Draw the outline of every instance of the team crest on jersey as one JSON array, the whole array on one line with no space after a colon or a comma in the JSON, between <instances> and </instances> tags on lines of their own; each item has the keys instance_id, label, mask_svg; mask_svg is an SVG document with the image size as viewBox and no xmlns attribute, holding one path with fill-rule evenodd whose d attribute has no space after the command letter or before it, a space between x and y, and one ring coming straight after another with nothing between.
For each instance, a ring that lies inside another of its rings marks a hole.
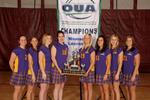
<instances>
[{"instance_id":1,"label":"team crest on jersey","mask_svg":"<svg viewBox=\"0 0 150 100\"><path fill-rule=\"evenodd\" d=\"M89 52L87 49L85 53L88 54Z\"/></svg>"},{"instance_id":2,"label":"team crest on jersey","mask_svg":"<svg viewBox=\"0 0 150 100\"><path fill-rule=\"evenodd\" d=\"M127 56L124 56L123 59L125 61L127 61Z\"/></svg>"},{"instance_id":3,"label":"team crest on jersey","mask_svg":"<svg viewBox=\"0 0 150 100\"><path fill-rule=\"evenodd\" d=\"M98 60L99 62L100 58L97 54L96 59L97 62Z\"/></svg>"},{"instance_id":4,"label":"team crest on jersey","mask_svg":"<svg viewBox=\"0 0 150 100\"><path fill-rule=\"evenodd\" d=\"M69 51L67 49L63 49L62 51L62 55L67 55L67 51Z\"/></svg>"},{"instance_id":5,"label":"team crest on jersey","mask_svg":"<svg viewBox=\"0 0 150 100\"><path fill-rule=\"evenodd\" d=\"M132 56L132 53L130 52L128 53L127 54L127 55Z\"/></svg>"},{"instance_id":6,"label":"team crest on jersey","mask_svg":"<svg viewBox=\"0 0 150 100\"><path fill-rule=\"evenodd\" d=\"M113 50L112 54L113 52L113 54L117 54L117 49L114 49L116 50Z\"/></svg>"},{"instance_id":7,"label":"team crest on jersey","mask_svg":"<svg viewBox=\"0 0 150 100\"><path fill-rule=\"evenodd\" d=\"M84 59L85 58L85 54L83 53L81 53L81 58Z\"/></svg>"},{"instance_id":8,"label":"team crest on jersey","mask_svg":"<svg viewBox=\"0 0 150 100\"><path fill-rule=\"evenodd\" d=\"M25 55L25 60L27 60L27 55Z\"/></svg>"},{"instance_id":9,"label":"team crest on jersey","mask_svg":"<svg viewBox=\"0 0 150 100\"><path fill-rule=\"evenodd\" d=\"M113 51L113 54L117 54L117 51Z\"/></svg>"},{"instance_id":10,"label":"team crest on jersey","mask_svg":"<svg viewBox=\"0 0 150 100\"><path fill-rule=\"evenodd\" d=\"M105 54L106 53L101 53L100 55L104 56Z\"/></svg>"}]
</instances>

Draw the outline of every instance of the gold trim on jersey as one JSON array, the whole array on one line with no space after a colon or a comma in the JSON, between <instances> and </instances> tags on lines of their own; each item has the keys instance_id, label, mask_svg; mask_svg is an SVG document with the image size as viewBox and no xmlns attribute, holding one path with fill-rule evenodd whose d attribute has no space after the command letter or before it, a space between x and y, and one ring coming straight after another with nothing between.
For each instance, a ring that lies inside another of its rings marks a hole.
<instances>
[{"instance_id":1,"label":"gold trim on jersey","mask_svg":"<svg viewBox=\"0 0 150 100\"><path fill-rule=\"evenodd\" d=\"M18 72L19 63L19 59L18 56L17 56L14 63L14 72Z\"/></svg>"},{"instance_id":2,"label":"gold trim on jersey","mask_svg":"<svg viewBox=\"0 0 150 100\"><path fill-rule=\"evenodd\" d=\"M85 54L83 53L81 53L81 59L84 59L85 58Z\"/></svg>"},{"instance_id":3,"label":"gold trim on jersey","mask_svg":"<svg viewBox=\"0 0 150 100\"><path fill-rule=\"evenodd\" d=\"M66 49L62 49L62 55L67 55L68 51L67 47Z\"/></svg>"},{"instance_id":4,"label":"gold trim on jersey","mask_svg":"<svg viewBox=\"0 0 150 100\"><path fill-rule=\"evenodd\" d=\"M45 70L46 67L46 58L44 54L44 58L43 56L42 63Z\"/></svg>"}]
</instances>

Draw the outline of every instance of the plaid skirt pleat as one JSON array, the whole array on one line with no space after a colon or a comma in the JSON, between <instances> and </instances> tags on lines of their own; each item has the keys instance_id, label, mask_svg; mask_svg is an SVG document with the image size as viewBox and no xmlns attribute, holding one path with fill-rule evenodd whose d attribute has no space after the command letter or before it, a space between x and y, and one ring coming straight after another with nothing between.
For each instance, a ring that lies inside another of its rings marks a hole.
<instances>
[{"instance_id":1,"label":"plaid skirt pleat","mask_svg":"<svg viewBox=\"0 0 150 100\"><path fill-rule=\"evenodd\" d=\"M34 83L32 80L32 75L27 75L26 78L27 85L33 85L33 86L37 85L37 76L35 77L36 79Z\"/></svg>"},{"instance_id":2,"label":"plaid skirt pleat","mask_svg":"<svg viewBox=\"0 0 150 100\"><path fill-rule=\"evenodd\" d=\"M110 82L110 75L107 76L107 80L104 80L104 75L96 75L96 83L100 85L108 83L107 84L111 83Z\"/></svg>"},{"instance_id":3,"label":"plaid skirt pleat","mask_svg":"<svg viewBox=\"0 0 150 100\"><path fill-rule=\"evenodd\" d=\"M63 83L67 81L67 76L63 75L60 74L56 68L53 68L52 71L52 83L54 84Z\"/></svg>"},{"instance_id":4,"label":"plaid skirt pleat","mask_svg":"<svg viewBox=\"0 0 150 100\"><path fill-rule=\"evenodd\" d=\"M39 69L37 77L37 83L43 83L50 84L51 82L51 71L45 71L46 73L46 79L45 81L42 77L42 73Z\"/></svg>"},{"instance_id":5,"label":"plaid skirt pleat","mask_svg":"<svg viewBox=\"0 0 150 100\"><path fill-rule=\"evenodd\" d=\"M26 73L19 73L13 72L10 79L10 84L13 85L26 85Z\"/></svg>"},{"instance_id":6,"label":"plaid skirt pleat","mask_svg":"<svg viewBox=\"0 0 150 100\"><path fill-rule=\"evenodd\" d=\"M115 80L115 76L117 72L118 71L112 71L110 75L110 79L112 83L116 82L120 82L121 80L121 76L122 76L120 72L119 79L117 80Z\"/></svg>"},{"instance_id":7,"label":"plaid skirt pleat","mask_svg":"<svg viewBox=\"0 0 150 100\"><path fill-rule=\"evenodd\" d=\"M133 81L131 81L132 74L122 74L121 81L122 86L123 85L132 86L137 86L139 83L139 77L140 79L139 75L136 75L135 80Z\"/></svg>"},{"instance_id":8,"label":"plaid skirt pleat","mask_svg":"<svg viewBox=\"0 0 150 100\"><path fill-rule=\"evenodd\" d=\"M94 72L90 72L89 71L88 76L81 76L80 79L81 83L94 83L95 81L95 73Z\"/></svg>"}]
</instances>

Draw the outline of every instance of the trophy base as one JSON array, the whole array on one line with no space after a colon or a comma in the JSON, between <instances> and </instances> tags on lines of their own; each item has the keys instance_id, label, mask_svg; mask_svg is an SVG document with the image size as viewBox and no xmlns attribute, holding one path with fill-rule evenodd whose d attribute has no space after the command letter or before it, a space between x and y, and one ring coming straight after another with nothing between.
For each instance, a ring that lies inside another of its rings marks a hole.
<instances>
[{"instance_id":1,"label":"trophy base","mask_svg":"<svg viewBox=\"0 0 150 100\"><path fill-rule=\"evenodd\" d=\"M80 70L75 70L69 69L65 69L64 71L63 69L63 74L66 75L73 75L82 76L87 72Z\"/></svg>"}]
</instances>

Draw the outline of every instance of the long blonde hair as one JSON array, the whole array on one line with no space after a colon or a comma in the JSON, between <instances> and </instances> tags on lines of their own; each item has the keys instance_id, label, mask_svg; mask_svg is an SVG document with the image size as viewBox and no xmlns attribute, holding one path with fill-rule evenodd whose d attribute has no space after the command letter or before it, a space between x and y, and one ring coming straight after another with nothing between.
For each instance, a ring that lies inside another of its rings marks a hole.
<instances>
[{"instance_id":1,"label":"long blonde hair","mask_svg":"<svg viewBox=\"0 0 150 100\"><path fill-rule=\"evenodd\" d=\"M117 47L116 48L120 47L119 46L119 40L120 40L118 35L116 34L112 34L109 41L109 47L111 50L112 46L111 41L113 37L116 37L117 39L117 45L116 43Z\"/></svg>"},{"instance_id":2,"label":"long blonde hair","mask_svg":"<svg viewBox=\"0 0 150 100\"><path fill-rule=\"evenodd\" d=\"M42 36L42 44L45 45L47 37L48 36L52 36L50 34L46 33Z\"/></svg>"},{"instance_id":3,"label":"long blonde hair","mask_svg":"<svg viewBox=\"0 0 150 100\"><path fill-rule=\"evenodd\" d=\"M89 47L93 46L92 45L92 36L93 35L89 34L85 34L83 38L85 38L86 35L88 35L90 38L90 42L88 46ZM82 50L83 50L85 46L84 41L83 43Z\"/></svg>"}]
</instances>

